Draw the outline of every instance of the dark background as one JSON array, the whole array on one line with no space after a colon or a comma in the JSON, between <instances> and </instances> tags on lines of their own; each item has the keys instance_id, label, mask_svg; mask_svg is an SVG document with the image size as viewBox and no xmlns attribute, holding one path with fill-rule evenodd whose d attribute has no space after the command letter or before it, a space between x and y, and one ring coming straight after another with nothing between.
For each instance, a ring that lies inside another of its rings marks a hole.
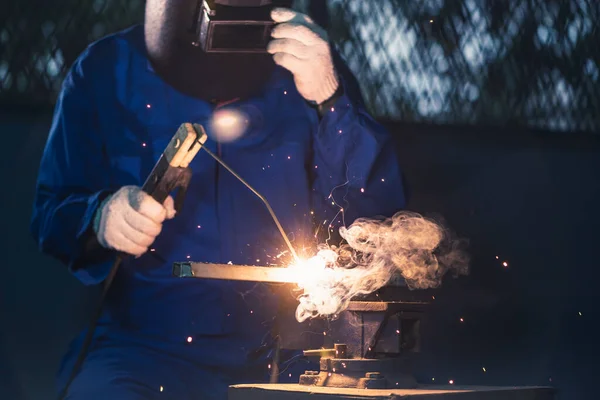
<instances>
[{"instance_id":1,"label":"dark background","mask_svg":"<svg viewBox=\"0 0 600 400\"><path fill-rule=\"evenodd\" d=\"M331 28L332 35L360 80L370 108L393 131L410 194L409 210L443 215L453 229L470 240L472 271L468 277L447 280L437 294L424 325L424 358L417 372L422 382L488 385L552 385L559 389L561 400L594 399L600 352L596 286L600 276L597 253L600 223L600 115L598 4L592 1L507 1L502 8L489 1L351 1L343 2L297 2ZM51 119L51 108L64 71L87 43L104 34L138 21L144 2L124 1L63 2L50 8L49 2L29 0L4 4L0 10L0 131L3 141L0 171L3 187L0 250L4 258L0 291L0 399L49 399L55 370L68 341L84 323L96 291L83 287L57 263L41 255L27 232L37 168ZM369 34L369 29L388 8L386 24L391 33ZM479 64L470 61L472 54L466 43L486 51ZM413 45L406 54L393 43L397 35ZM406 78L422 72L420 79Z\"/></svg>"}]
</instances>

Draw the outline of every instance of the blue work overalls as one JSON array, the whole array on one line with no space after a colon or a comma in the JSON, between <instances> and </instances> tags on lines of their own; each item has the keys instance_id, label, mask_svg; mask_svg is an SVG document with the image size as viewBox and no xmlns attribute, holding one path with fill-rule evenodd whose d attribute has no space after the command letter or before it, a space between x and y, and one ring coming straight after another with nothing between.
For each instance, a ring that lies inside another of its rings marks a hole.
<instances>
[{"instance_id":1,"label":"blue work overalls","mask_svg":"<svg viewBox=\"0 0 600 400\"><path fill-rule=\"evenodd\" d=\"M225 399L228 384L265 380L268 375L269 353L270 332L279 300L265 284L175 278L172 274L172 262L189 261L261 265L280 264L285 257L275 258L287 248L262 202L210 157L201 151L190 165L194 173L182 210L173 220L167 221L150 251L138 259L129 259L122 265L112 287L89 354L70 391L69 399ZM42 251L63 261L80 281L89 286L104 281L114 258L89 256L84 243L99 202L124 185L142 185L181 122L207 123L215 107L211 103L187 97L165 84L152 70L144 52L143 28L138 26L107 37L89 46L74 64L64 82L40 168L31 229ZM405 206L401 177L391 136L365 112L354 79L341 63L338 68L345 93L322 118L297 92L291 74L279 68L260 96L225 106L242 109L250 118L249 132L238 142L219 145L209 140L206 145L267 198L297 248L315 249L314 232L348 224L358 217L389 216ZM82 340L79 336L64 359L58 384L64 384ZM291 366L281 374L282 380L297 381L299 370Z\"/></svg>"}]
</instances>

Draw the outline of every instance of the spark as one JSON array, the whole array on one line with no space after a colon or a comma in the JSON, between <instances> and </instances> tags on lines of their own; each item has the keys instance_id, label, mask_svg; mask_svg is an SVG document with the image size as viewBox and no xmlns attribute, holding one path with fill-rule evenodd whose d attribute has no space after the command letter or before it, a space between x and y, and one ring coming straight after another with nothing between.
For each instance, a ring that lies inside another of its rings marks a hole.
<instances>
[{"instance_id":1,"label":"spark","mask_svg":"<svg viewBox=\"0 0 600 400\"><path fill-rule=\"evenodd\" d=\"M343 209L335 200L333 196L333 192L337 189L346 186L350 181L348 180L342 184L336 186L331 190L327 199L331 199L332 201L332 205L339 207L338 211L331 220L331 221L335 221L337 217L338 217L340 213L343 213ZM330 235L326 242L327 243L331 237ZM315 238L318 232L318 230L315 234ZM324 226L326 222L324 220ZM345 201L345 196L344 199Z\"/></svg>"},{"instance_id":2,"label":"spark","mask_svg":"<svg viewBox=\"0 0 600 400\"><path fill-rule=\"evenodd\" d=\"M256 262L259 263L260 261L260 259L256 259Z\"/></svg>"},{"instance_id":3,"label":"spark","mask_svg":"<svg viewBox=\"0 0 600 400\"><path fill-rule=\"evenodd\" d=\"M385 179L383 178L380 180L383 182L385 182Z\"/></svg>"},{"instance_id":4,"label":"spark","mask_svg":"<svg viewBox=\"0 0 600 400\"><path fill-rule=\"evenodd\" d=\"M332 375L332 373L328 373L328 376L331 377Z\"/></svg>"},{"instance_id":5,"label":"spark","mask_svg":"<svg viewBox=\"0 0 600 400\"><path fill-rule=\"evenodd\" d=\"M579 316L582 316L582 312L578 312Z\"/></svg>"},{"instance_id":6,"label":"spark","mask_svg":"<svg viewBox=\"0 0 600 400\"><path fill-rule=\"evenodd\" d=\"M271 369L271 364L268 364L268 369Z\"/></svg>"},{"instance_id":7,"label":"spark","mask_svg":"<svg viewBox=\"0 0 600 400\"><path fill-rule=\"evenodd\" d=\"M150 251L153 252L156 250L153 248L151 248Z\"/></svg>"},{"instance_id":8,"label":"spark","mask_svg":"<svg viewBox=\"0 0 600 400\"><path fill-rule=\"evenodd\" d=\"M164 390L163 386L160 386L159 391L162 392L163 392L163 388Z\"/></svg>"},{"instance_id":9,"label":"spark","mask_svg":"<svg viewBox=\"0 0 600 400\"><path fill-rule=\"evenodd\" d=\"M341 129L337 132L340 134L342 134L343 131Z\"/></svg>"},{"instance_id":10,"label":"spark","mask_svg":"<svg viewBox=\"0 0 600 400\"><path fill-rule=\"evenodd\" d=\"M429 22L432 23L435 21L432 19L431 18Z\"/></svg>"},{"instance_id":11,"label":"spark","mask_svg":"<svg viewBox=\"0 0 600 400\"><path fill-rule=\"evenodd\" d=\"M190 343L192 342L192 337L191 336L187 338L187 342Z\"/></svg>"},{"instance_id":12,"label":"spark","mask_svg":"<svg viewBox=\"0 0 600 400\"><path fill-rule=\"evenodd\" d=\"M506 261L501 264L505 267L508 267L508 263Z\"/></svg>"},{"instance_id":13,"label":"spark","mask_svg":"<svg viewBox=\"0 0 600 400\"><path fill-rule=\"evenodd\" d=\"M190 259L192 257L189 255L187 255L187 259Z\"/></svg>"},{"instance_id":14,"label":"spark","mask_svg":"<svg viewBox=\"0 0 600 400\"><path fill-rule=\"evenodd\" d=\"M291 158L291 156L286 157L288 158L289 161Z\"/></svg>"},{"instance_id":15,"label":"spark","mask_svg":"<svg viewBox=\"0 0 600 400\"><path fill-rule=\"evenodd\" d=\"M454 380L450 379L452 380L449 380L449 384L452 385L454 384Z\"/></svg>"},{"instance_id":16,"label":"spark","mask_svg":"<svg viewBox=\"0 0 600 400\"><path fill-rule=\"evenodd\" d=\"M332 371L333 372L335 373L335 371L336 373L335 368L333 368Z\"/></svg>"},{"instance_id":17,"label":"spark","mask_svg":"<svg viewBox=\"0 0 600 400\"><path fill-rule=\"evenodd\" d=\"M142 147L146 147L146 143L144 141L142 144Z\"/></svg>"},{"instance_id":18,"label":"spark","mask_svg":"<svg viewBox=\"0 0 600 400\"><path fill-rule=\"evenodd\" d=\"M499 259L499 256L495 256L496 259Z\"/></svg>"},{"instance_id":19,"label":"spark","mask_svg":"<svg viewBox=\"0 0 600 400\"><path fill-rule=\"evenodd\" d=\"M431 380L434 381L435 381L435 378L433 376Z\"/></svg>"},{"instance_id":20,"label":"spark","mask_svg":"<svg viewBox=\"0 0 600 400\"><path fill-rule=\"evenodd\" d=\"M317 169L318 169L318 165L315 165L314 168Z\"/></svg>"},{"instance_id":21,"label":"spark","mask_svg":"<svg viewBox=\"0 0 600 400\"><path fill-rule=\"evenodd\" d=\"M291 373L287 376L291 377L293 375Z\"/></svg>"},{"instance_id":22,"label":"spark","mask_svg":"<svg viewBox=\"0 0 600 400\"><path fill-rule=\"evenodd\" d=\"M284 90L284 95L287 95L287 90Z\"/></svg>"},{"instance_id":23,"label":"spark","mask_svg":"<svg viewBox=\"0 0 600 400\"><path fill-rule=\"evenodd\" d=\"M487 372L485 367L482 368L483 372Z\"/></svg>"},{"instance_id":24,"label":"spark","mask_svg":"<svg viewBox=\"0 0 600 400\"><path fill-rule=\"evenodd\" d=\"M327 334L325 330L323 333L324 336L327 336L325 335Z\"/></svg>"},{"instance_id":25,"label":"spark","mask_svg":"<svg viewBox=\"0 0 600 400\"><path fill-rule=\"evenodd\" d=\"M396 330L396 333L399 334L400 334L400 330Z\"/></svg>"},{"instance_id":26,"label":"spark","mask_svg":"<svg viewBox=\"0 0 600 400\"><path fill-rule=\"evenodd\" d=\"M252 311L251 309L250 314L253 314L253 310Z\"/></svg>"},{"instance_id":27,"label":"spark","mask_svg":"<svg viewBox=\"0 0 600 400\"><path fill-rule=\"evenodd\" d=\"M333 107L331 107L331 112L334 112L335 110L335 108Z\"/></svg>"},{"instance_id":28,"label":"spark","mask_svg":"<svg viewBox=\"0 0 600 400\"><path fill-rule=\"evenodd\" d=\"M201 229L201 225L197 225L197 229Z\"/></svg>"},{"instance_id":29,"label":"spark","mask_svg":"<svg viewBox=\"0 0 600 400\"><path fill-rule=\"evenodd\" d=\"M147 104L146 106L149 110L151 108L151 104Z\"/></svg>"},{"instance_id":30,"label":"spark","mask_svg":"<svg viewBox=\"0 0 600 400\"><path fill-rule=\"evenodd\" d=\"M361 193L364 193L366 191L364 190L366 189L362 188L360 189Z\"/></svg>"},{"instance_id":31,"label":"spark","mask_svg":"<svg viewBox=\"0 0 600 400\"><path fill-rule=\"evenodd\" d=\"M462 318L460 318L460 322L464 322L464 319Z\"/></svg>"}]
</instances>

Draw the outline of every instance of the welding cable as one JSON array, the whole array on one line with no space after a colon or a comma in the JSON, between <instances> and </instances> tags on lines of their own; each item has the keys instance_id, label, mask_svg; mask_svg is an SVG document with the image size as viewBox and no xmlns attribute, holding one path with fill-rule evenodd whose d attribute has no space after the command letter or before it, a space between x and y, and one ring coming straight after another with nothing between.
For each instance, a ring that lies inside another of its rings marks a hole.
<instances>
[{"instance_id":1,"label":"welding cable","mask_svg":"<svg viewBox=\"0 0 600 400\"><path fill-rule=\"evenodd\" d=\"M102 313L104 302L119 267L123 260L123 256L119 254L112 265L108 275L104 281L103 287L98 304L91 320L80 350L68 380L63 389L59 395L58 400L64 400L68 392L70 386L77 375L84 362L91 344L97 323Z\"/></svg>"}]
</instances>

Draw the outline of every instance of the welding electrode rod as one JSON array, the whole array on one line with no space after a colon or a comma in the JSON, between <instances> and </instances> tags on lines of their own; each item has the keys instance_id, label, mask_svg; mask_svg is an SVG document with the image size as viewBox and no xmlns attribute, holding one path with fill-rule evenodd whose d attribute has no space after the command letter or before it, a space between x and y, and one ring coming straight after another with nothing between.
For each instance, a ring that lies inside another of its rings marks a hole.
<instances>
[{"instance_id":1,"label":"welding electrode rod","mask_svg":"<svg viewBox=\"0 0 600 400\"><path fill-rule=\"evenodd\" d=\"M221 165L227 170L242 183L251 191L263 202L271 216L287 245L295 261L299 263L299 259L288 237L278 219L276 215L266 198L264 197L248 183L232 169L226 164L216 155L209 150L203 145L201 148Z\"/></svg>"}]
</instances>

